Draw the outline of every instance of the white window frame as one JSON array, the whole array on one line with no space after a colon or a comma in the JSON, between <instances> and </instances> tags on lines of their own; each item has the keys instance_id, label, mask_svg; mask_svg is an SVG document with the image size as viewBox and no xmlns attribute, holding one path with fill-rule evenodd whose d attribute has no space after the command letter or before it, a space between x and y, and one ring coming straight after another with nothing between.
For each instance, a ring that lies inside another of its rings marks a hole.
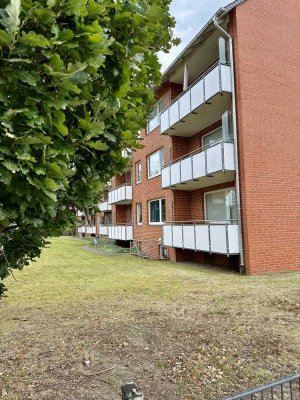
<instances>
[{"instance_id":1,"label":"white window frame","mask_svg":"<svg viewBox=\"0 0 300 400\"><path fill-rule=\"evenodd\" d=\"M225 198L229 191L233 189L236 193L236 189L233 185L233 187L230 187L222 189L215 190L207 192L204 193L204 209L205 221L213 222L214 223L218 223L218 221L212 220L208 220L207 217L207 201L206 199L207 195L219 192L225 192ZM226 207L226 217L228 216L228 211ZM229 218L225 218L227 219L225 220L230 221L230 215ZM220 221L220 224L224 222L225 221Z\"/></svg>"},{"instance_id":2,"label":"white window frame","mask_svg":"<svg viewBox=\"0 0 300 400\"><path fill-rule=\"evenodd\" d=\"M203 139L208 136L214 133L219 130L223 131L222 130L222 125L218 128L214 129L206 134L202 136L201 137L201 147L204 147L204 141ZM219 141L214 142L216 143ZM212 143L211 145L213 145ZM223 135L223 132L222 133Z\"/></svg>"},{"instance_id":3,"label":"white window frame","mask_svg":"<svg viewBox=\"0 0 300 400\"><path fill-rule=\"evenodd\" d=\"M137 204L136 202L136 224L140 226L142 225L143 214L142 213L142 202L138 202ZM139 208L140 206L141 218L141 222L139 222Z\"/></svg>"},{"instance_id":4,"label":"white window frame","mask_svg":"<svg viewBox=\"0 0 300 400\"><path fill-rule=\"evenodd\" d=\"M136 171L135 169L136 175L136 184L138 184L142 182L142 165L141 161L137 161L139 162L136 162ZM140 166L140 180L139 177L138 166Z\"/></svg>"},{"instance_id":5,"label":"white window frame","mask_svg":"<svg viewBox=\"0 0 300 400\"><path fill-rule=\"evenodd\" d=\"M162 225L166 222L164 221L162 221L162 203L163 199L165 202L165 198L156 198L158 199L153 199L148 201L148 219L149 225ZM151 209L150 204L153 202L157 202L155 201L159 201L159 216L160 222L151 222L150 217L151 219ZM166 203L165 204L166 206ZM166 213L166 210L165 211Z\"/></svg>"},{"instance_id":6,"label":"white window frame","mask_svg":"<svg viewBox=\"0 0 300 400\"><path fill-rule=\"evenodd\" d=\"M163 107L163 100L161 97L155 104L153 107L152 111L148 117L148 120L146 133L147 135L151 133L152 131L153 130L149 131L149 121L159 117L162 111ZM151 117L151 114L154 114L154 110L156 114Z\"/></svg>"},{"instance_id":7,"label":"white window frame","mask_svg":"<svg viewBox=\"0 0 300 400\"><path fill-rule=\"evenodd\" d=\"M148 179L151 179L161 175L161 171L164 165L164 147L161 148L153 152L147 156L147 175ZM150 176L150 157L157 153L161 152L162 150L163 152L163 156L162 165L160 167L160 172L157 174Z\"/></svg>"}]
</instances>

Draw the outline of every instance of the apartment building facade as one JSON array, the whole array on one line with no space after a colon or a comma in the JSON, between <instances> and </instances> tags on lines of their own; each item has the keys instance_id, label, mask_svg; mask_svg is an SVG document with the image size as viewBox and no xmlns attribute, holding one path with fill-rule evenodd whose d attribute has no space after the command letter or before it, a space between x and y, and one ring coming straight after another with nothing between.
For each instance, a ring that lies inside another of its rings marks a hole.
<instances>
[{"instance_id":1,"label":"apartment building facade","mask_svg":"<svg viewBox=\"0 0 300 400\"><path fill-rule=\"evenodd\" d=\"M300 33L299 24L300 10L296 0L275 3L270 0L237 0L217 12L165 72L161 86L156 91L157 102L146 128L141 133L141 142L144 148L132 152L132 168L123 175L114 177L106 200L112 217L108 225L95 222L95 233L114 239L133 243L139 254L153 258L167 257L174 261L196 261L221 265L234 265L246 274L300 270L300 118L299 51Z\"/></svg>"}]
</instances>

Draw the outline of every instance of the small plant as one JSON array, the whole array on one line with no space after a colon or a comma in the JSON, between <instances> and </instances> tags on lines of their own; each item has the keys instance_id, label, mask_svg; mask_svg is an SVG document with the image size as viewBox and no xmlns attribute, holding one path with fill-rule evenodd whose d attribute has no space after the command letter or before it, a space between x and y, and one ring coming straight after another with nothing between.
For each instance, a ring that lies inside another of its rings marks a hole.
<instances>
[{"instance_id":1,"label":"small plant","mask_svg":"<svg viewBox=\"0 0 300 400\"><path fill-rule=\"evenodd\" d=\"M116 242L113 240L102 238L94 237L90 243L90 247L94 247L105 252L112 253L129 253L131 249L127 248L126 248L116 245Z\"/></svg>"}]
</instances>

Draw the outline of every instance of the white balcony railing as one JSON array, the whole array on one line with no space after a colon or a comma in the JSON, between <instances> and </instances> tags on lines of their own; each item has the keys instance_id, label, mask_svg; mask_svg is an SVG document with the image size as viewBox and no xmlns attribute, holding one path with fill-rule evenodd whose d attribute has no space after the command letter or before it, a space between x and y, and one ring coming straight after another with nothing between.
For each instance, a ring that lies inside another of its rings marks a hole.
<instances>
[{"instance_id":1,"label":"white balcony railing","mask_svg":"<svg viewBox=\"0 0 300 400\"><path fill-rule=\"evenodd\" d=\"M106 225L100 225L99 228L99 234L105 236L109 235L108 234L108 226Z\"/></svg>"},{"instance_id":2,"label":"white balcony railing","mask_svg":"<svg viewBox=\"0 0 300 400\"><path fill-rule=\"evenodd\" d=\"M77 228L78 232L79 233L92 234L96 234L96 226L89 226L85 227L79 227Z\"/></svg>"},{"instance_id":3,"label":"white balcony railing","mask_svg":"<svg viewBox=\"0 0 300 400\"><path fill-rule=\"evenodd\" d=\"M236 223L226 222L213 222L191 223L186 222L180 223L175 222L173 223L166 223L163 228L163 245L177 248L214 253L230 255L239 254L238 226Z\"/></svg>"},{"instance_id":4,"label":"white balcony railing","mask_svg":"<svg viewBox=\"0 0 300 400\"><path fill-rule=\"evenodd\" d=\"M90 226L86 227L86 233L89 234L96 234L96 226Z\"/></svg>"},{"instance_id":5,"label":"white balcony railing","mask_svg":"<svg viewBox=\"0 0 300 400\"><path fill-rule=\"evenodd\" d=\"M110 205L108 202L103 202L99 204L99 207L100 211L104 212L111 211L112 209L111 203Z\"/></svg>"},{"instance_id":6,"label":"white balcony railing","mask_svg":"<svg viewBox=\"0 0 300 400\"><path fill-rule=\"evenodd\" d=\"M113 204L128 204L132 203L132 186L124 184L125 185L123 185L111 190L108 194L108 202L110 205Z\"/></svg>"},{"instance_id":7,"label":"white balcony railing","mask_svg":"<svg viewBox=\"0 0 300 400\"><path fill-rule=\"evenodd\" d=\"M177 185L184 185L189 182L193 182L193 187L201 187L204 185L200 178L211 177L218 172L222 173L219 177L220 182L219 183L217 176L214 182L210 182L210 184L218 184L226 181L226 176L223 174L229 171L235 171L234 144L228 140L220 140L213 144L204 147L195 152L168 165L162 168L162 188L173 187ZM228 180L232 180L232 174L227 174Z\"/></svg>"},{"instance_id":8,"label":"white balcony railing","mask_svg":"<svg viewBox=\"0 0 300 400\"><path fill-rule=\"evenodd\" d=\"M153 131L155 129L160 126L160 118L159 114L157 115L153 118L148 120L147 128L147 132L149 133Z\"/></svg>"},{"instance_id":9,"label":"white balcony railing","mask_svg":"<svg viewBox=\"0 0 300 400\"><path fill-rule=\"evenodd\" d=\"M129 240L133 240L133 226L131 225L111 225L109 226L108 227L108 235L109 239L120 240L125 240L123 241Z\"/></svg>"},{"instance_id":10,"label":"white balcony railing","mask_svg":"<svg viewBox=\"0 0 300 400\"><path fill-rule=\"evenodd\" d=\"M231 93L232 89L231 84L231 74L230 65L218 62L202 75L185 91L172 102L161 114L160 124L161 126L161 133L174 134L174 126L185 118L190 114L195 114L195 111L205 104L211 99L219 93L225 93L223 92Z\"/></svg>"}]
</instances>

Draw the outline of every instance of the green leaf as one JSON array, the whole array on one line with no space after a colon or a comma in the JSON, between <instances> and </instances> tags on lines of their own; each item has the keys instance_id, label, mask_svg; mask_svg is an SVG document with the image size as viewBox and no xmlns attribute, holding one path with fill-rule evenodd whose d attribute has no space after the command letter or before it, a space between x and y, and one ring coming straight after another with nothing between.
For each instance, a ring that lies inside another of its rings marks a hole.
<instances>
[{"instance_id":1,"label":"green leaf","mask_svg":"<svg viewBox=\"0 0 300 400\"><path fill-rule=\"evenodd\" d=\"M36 33L32 31L27 34L26 32L23 32L21 38L20 37L20 42L31 47L36 47L45 48L49 47L49 41L44 36L40 34L36 34Z\"/></svg>"},{"instance_id":2,"label":"green leaf","mask_svg":"<svg viewBox=\"0 0 300 400\"><path fill-rule=\"evenodd\" d=\"M13 171L19 171L20 169L18 165L14 161L10 160L6 160L2 163L8 170Z\"/></svg>"},{"instance_id":3,"label":"green leaf","mask_svg":"<svg viewBox=\"0 0 300 400\"><path fill-rule=\"evenodd\" d=\"M31 86L36 86L39 80L39 74L34 72L28 72L24 70L20 70L17 75L21 81L30 85Z\"/></svg>"},{"instance_id":4,"label":"green leaf","mask_svg":"<svg viewBox=\"0 0 300 400\"><path fill-rule=\"evenodd\" d=\"M14 63L22 63L31 64L31 60L30 59L14 58L8 58L10 59L6 59L6 61Z\"/></svg>"},{"instance_id":5,"label":"green leaf","mask_svg":"<svg viewBox=\"0 0 300 400\"><path fill-rule=\"evenodd\" d=\"M52 8L56 5L57 1L58 0L47 0L47 6L50 8Z\"/></svg>"},{"instance_id":6,"label":"green leaf","mask_svg":"<svg viewBox=\"0 0 300 400\"><path fill-rule=\"evenodd\" d=\"M96 141L94 142L90 142L86 143L88 147L95 149L99 151L104 151L108 149L108 148L107 144L104 143L100 141Z\"/></svg>"},{"instance_id":7,"label":"green leaf","mask_svg":"<svg viewBox=\"0 0 300 400\"><path fill-rule=\"evenodd\" d=\"M52 179L47 177L43 180L43 184L45 188L51 190L51 191L55 191L57 189L57 185L55 181Z\"/></svg>"},{"instance_id":8,"label":"green leaf","mask_svg":"<svg viewBox=\"0 0 300 400\"><path fill-rule=\"evenodd\" d=\"M0 46L9 46L12 40L12 35L9 33L3 30L0 30Z\"/></svg>"},{"instance_id":9,"label":"green leaf","mask_svg":"<svg viewBox=\"0 0 300 400\"><path fill-rule=\"evenodd\" d=\"M20 18L19 18L21 10L21 0L11 0L10 2L5 9L1 9L0 12L1 20L0 18L0 23L5 27L7 32L13 33L17 32L20 25Z\"/></svg>"},{"instance_id":10,"label":"green leaf","mask_svg":"<svg viewBox=\"0 0 300 400\"><path fill-rule=\"evenodd\" d=\"M78 17L87 15L86 5L87 1L88 0L68 0L67 3L66 12L65 10L66 15L73 15L78 16Z\"/></svg>"}]
</instances>

